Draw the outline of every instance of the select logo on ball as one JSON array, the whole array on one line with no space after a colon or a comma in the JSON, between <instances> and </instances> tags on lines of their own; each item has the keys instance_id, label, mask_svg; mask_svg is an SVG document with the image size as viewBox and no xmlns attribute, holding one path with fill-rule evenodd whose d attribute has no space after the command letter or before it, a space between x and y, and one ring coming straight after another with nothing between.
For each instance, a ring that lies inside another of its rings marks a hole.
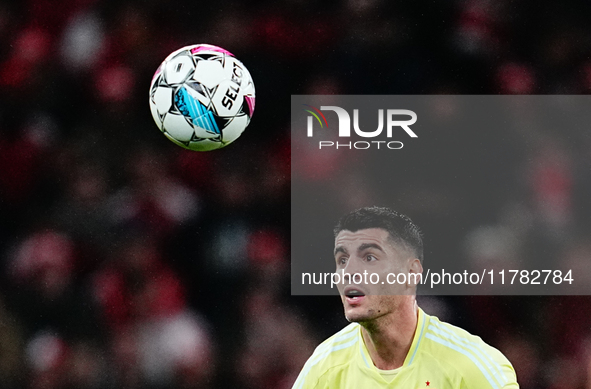
<instances>
[{"instance_id":1,"label":"select logo on ball","mask_svg":"<svg viewBox=\"0 0 591 389\"><path fill-rule=\"evenodd\" d=\"M191 150L206 151L221 148L235 141L247 127L253 115L255 103L255 90L252 78L246 67L227 50L213 45L201 44L184 47L170 54L159 67L152 80L150 90L150 108L154 121L166 137L178 145Z\"/></svg>"}]
</instances>

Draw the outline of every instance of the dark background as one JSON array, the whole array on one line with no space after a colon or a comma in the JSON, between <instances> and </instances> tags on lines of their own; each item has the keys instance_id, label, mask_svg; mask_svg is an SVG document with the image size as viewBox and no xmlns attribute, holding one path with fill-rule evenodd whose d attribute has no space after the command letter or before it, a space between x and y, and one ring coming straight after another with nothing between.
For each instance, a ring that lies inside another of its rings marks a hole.
<instances>
[{"instance_id":1,"label":"dark background","mask_svg":"<svg viewBox=\"0 0 591 389\"><path fill-rule=\"evenodd\" d=\"M294 297L289 292L290 153L289 110L291 94L587 94L591 89L591 4L584 1L332 1L242 2L226 1L28 0L0 2L0 388L161 388L204 387L289 388L314 346L345 324L338 299L331 297ZM488 133L497 159L516 158L518 168L502 180L495 173L498 160L476 150L459 164L478 180L494 182L498 192L484 193L482 199L465 198L453 181L440 182L435 170L424 167L424 177L404 177L408 188L392 203L415 219L428 237L447 236L429 241L433 248L441 244L453 254L489 258L523 254L493 243L515 225L535 250L525 254L554 252L576 261L589 258L589 207L584 207L589 193L590 140L555 131L544 134L524 125L532 144L526 151L508 152ZM534 297L435 297L419 301L426 311L471 331L502 350L515 365L522 388L587 388L591 369L589 297ZM250 69L257 91L256 111L248 129L238 141L224 149L208 153L187 152L167 141L151 120L147 99L150 78L165 55L181 46L200 43L218 44L236 55ZM531 216L523 221L510 219L515 214Z\"/></svg>"}]
</instances>

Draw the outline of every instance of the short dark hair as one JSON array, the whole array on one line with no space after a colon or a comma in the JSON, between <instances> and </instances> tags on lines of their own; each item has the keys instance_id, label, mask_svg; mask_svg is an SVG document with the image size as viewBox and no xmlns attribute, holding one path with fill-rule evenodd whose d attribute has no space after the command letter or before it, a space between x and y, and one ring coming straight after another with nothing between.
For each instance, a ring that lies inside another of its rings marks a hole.
<instances>
[{"instance_id":1,"label":"short dark hair","mask_svg":"<svg viewBox=\"0 0 591 389\"><path fill-rule=\"evenodd\" d=\"M420 230L412 221L409 217L385 207L371 206L373 207L366 207L355 210L343 216L334 228L334 234L335 238L343 230L354 232L364 229L375 228L380 228L386 230L389 234L393 242L400 245L414 253L419 260L423 263L423 249L422 234Z\"/></svg>"}]
</instances>

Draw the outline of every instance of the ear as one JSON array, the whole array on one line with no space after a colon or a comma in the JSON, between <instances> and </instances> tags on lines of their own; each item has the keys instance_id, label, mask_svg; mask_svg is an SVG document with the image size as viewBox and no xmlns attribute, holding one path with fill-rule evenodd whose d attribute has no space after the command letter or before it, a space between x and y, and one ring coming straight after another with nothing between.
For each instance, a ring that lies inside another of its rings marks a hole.
<instances>
[{"instance_id":1,"label":"ear","mask_svg":"<svg viewBox=\"0 0 591 389\"><path fill-rule=\"evenodd\" d=\"M418 258L410 259L409 268L409 276L407 279L407 287L416 287L419 283L422 277L423 269L421 262Z\"/></svg>"}]
</instances>

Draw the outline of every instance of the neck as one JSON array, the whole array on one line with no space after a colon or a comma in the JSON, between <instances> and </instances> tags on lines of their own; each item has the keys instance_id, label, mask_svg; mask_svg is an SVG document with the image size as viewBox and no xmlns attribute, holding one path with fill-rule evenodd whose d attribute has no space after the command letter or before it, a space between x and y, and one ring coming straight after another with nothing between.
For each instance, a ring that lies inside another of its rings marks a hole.
<instances>
[{"instance_id":1,"label":"neck","mask_svg":"<svg viewBox=\"0 0 591 389\"><path fill-rule=\"evenodd\" d=\"M396 312L388 314L370 322L362 323L362 334L371 359L376 367L383 370L391 370L402 366L410 349L417 325L418 321L418 307L414 298L409 298L415 296L409 296L398 308Z\"/></svg>"}]
</instances>

